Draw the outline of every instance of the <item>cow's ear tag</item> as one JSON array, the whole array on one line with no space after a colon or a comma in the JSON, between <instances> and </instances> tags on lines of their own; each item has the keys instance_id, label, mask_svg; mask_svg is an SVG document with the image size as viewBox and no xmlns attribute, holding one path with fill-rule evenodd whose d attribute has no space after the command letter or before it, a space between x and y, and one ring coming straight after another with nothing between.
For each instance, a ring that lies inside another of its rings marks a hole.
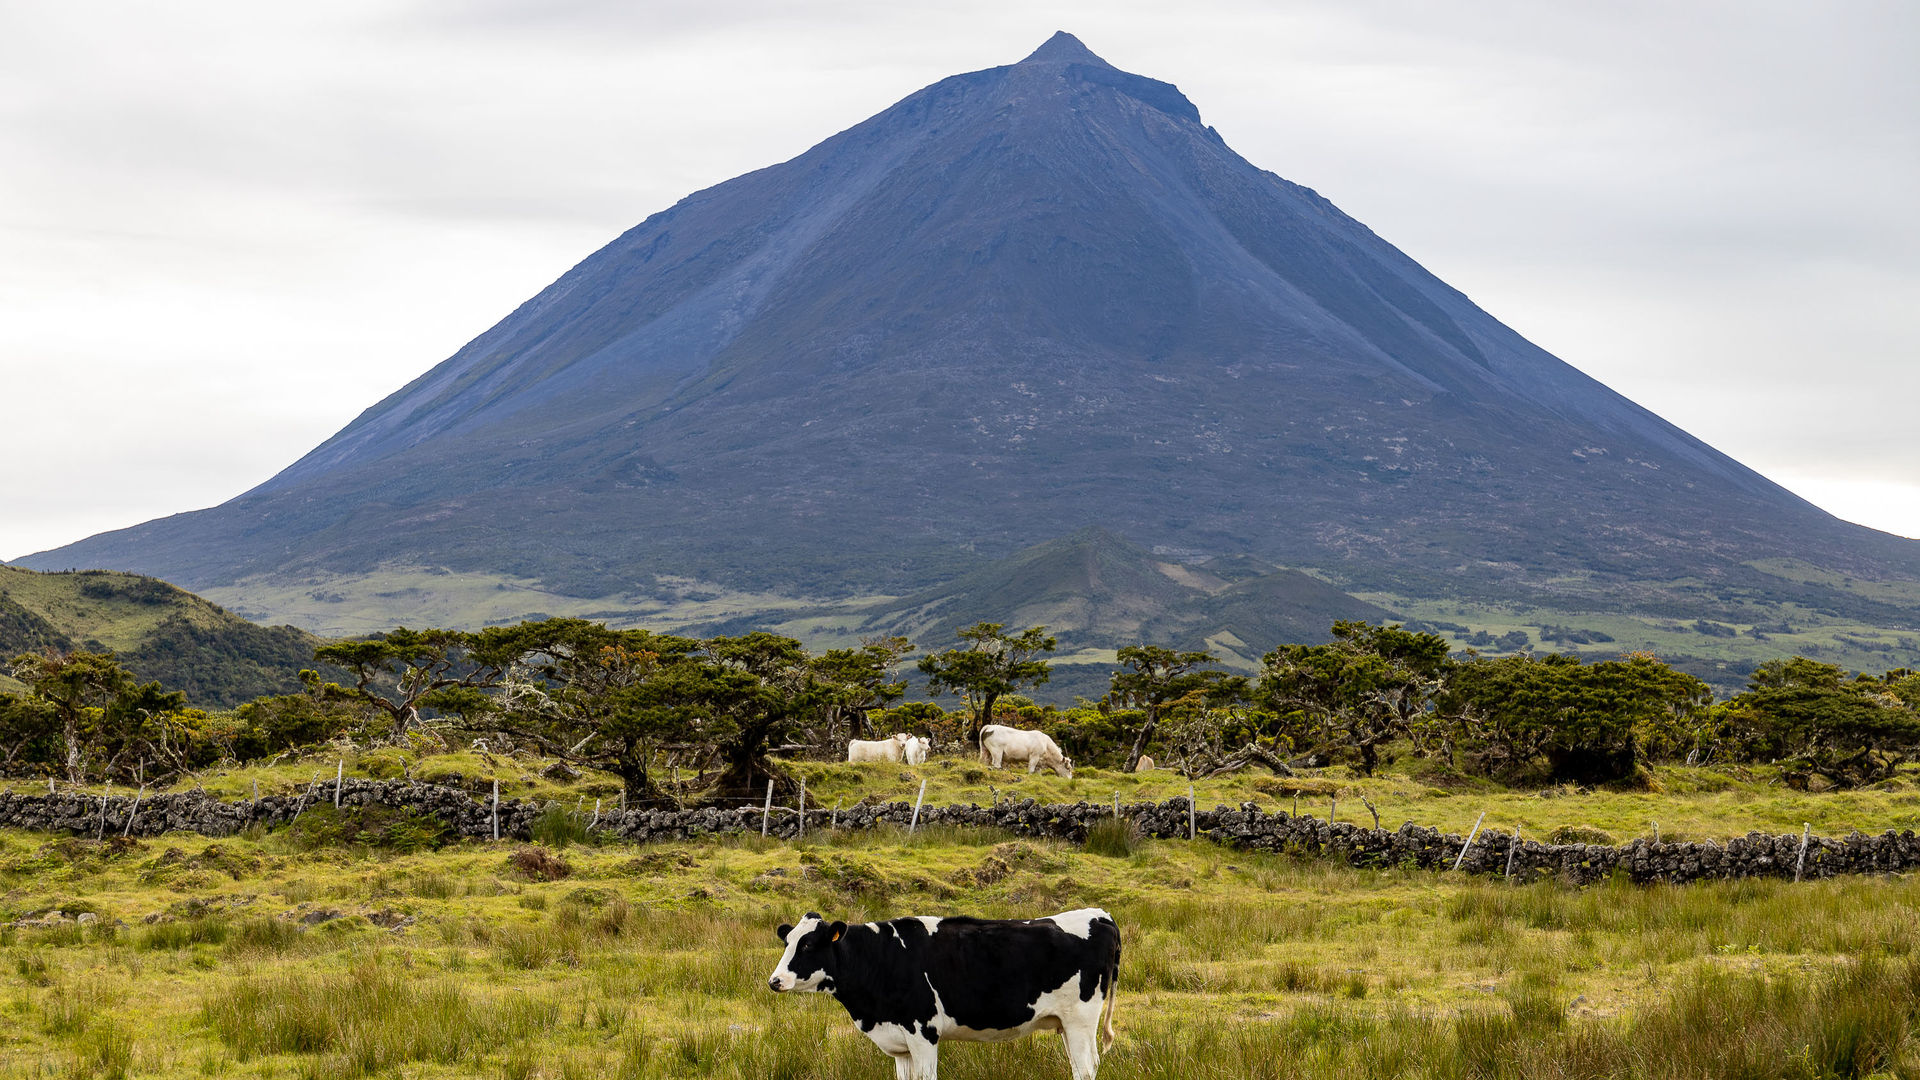
<instances>
[{"instance_id":1,"label":"cow's ear tag","mask_svg":"<svg viewBox=\"0 0 1920 1080\"><path fill-rule=\"evenodd\" d=\"M837 942L841 937L844 931L840 930L836 930L833 935L830 942Z\"/></svg>"}]
</instances>

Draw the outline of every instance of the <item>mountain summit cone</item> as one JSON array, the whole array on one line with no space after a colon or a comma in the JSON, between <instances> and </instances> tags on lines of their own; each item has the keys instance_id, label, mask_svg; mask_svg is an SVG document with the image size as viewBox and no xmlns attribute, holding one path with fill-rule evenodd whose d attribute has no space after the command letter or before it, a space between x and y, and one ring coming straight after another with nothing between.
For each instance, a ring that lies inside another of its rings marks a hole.
<instances>
[{"instance_id":1,"label":"mountain summit cone","mask_svg":"<svg viewBox=\"0 0 1920 1080\"><path fill-rule=\"evenodd\" d=\"M1751 563L1783 559L1868 575L1920 578L1920 546L1839 522L1534 346L1319 195L1242 160L1174 85L1115 69L1062 31L1019 63L945 78L795 158L693 194L618 237L445 361L387 397L273 479L223 505L98 536L20 561L31 567L103 566L152 574L219 596L290 595L305 582L412 566L539 583L553 594L644 599L687 579L746 594L820 598L917 593L1096 523L1165 559L1251 558L1398 595L1504 594L1546 583L1596 604L1634 603L1651 583L1701 579L1732 590L1764 577Z\"/></svg>"}]
</instances>

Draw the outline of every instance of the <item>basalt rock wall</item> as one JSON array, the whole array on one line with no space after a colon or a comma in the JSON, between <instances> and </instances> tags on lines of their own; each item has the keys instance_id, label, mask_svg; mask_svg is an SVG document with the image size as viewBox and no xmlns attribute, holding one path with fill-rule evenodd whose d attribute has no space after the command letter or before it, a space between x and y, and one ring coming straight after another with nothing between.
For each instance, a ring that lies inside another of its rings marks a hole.
<instances>
[{"instance_id":1,"label":"basalt rock wall","mask_svg":"<svg viewBox=\"0 0 1920 1080\"><path fill-rule=\"evenodd\" d=\"M1408 823L1393 831L1261 810L1252 803L1190 812L1185 798L1120 806L1119 814L1147 837L1178 838L1193 834L1233 848L1291 853L1336 859L1361 867L1409 866L1442 869L1526 879L1550 876L1583 885L1622 871L1636 882L1678 882L1749 877L1827 877L1849 874L1905 872L1920 866L1920 839L1910 830L1805 839L1801 836L1753 833L1723 842L1658 843L1642 839L1618 846L1540 843L1490 829L1468 838ZM335 785L322 784L303 793L228 802L199 791L143 797L0 792L0 827L75 834L151 836L178 830L223 837L254 827L284 827L316 806L332 804ZM1110 804L1046 804L1022 799L985 807L970 805L921 807L918 824L991 828L1077 843L1116 812ZM434 817L460 838L489 839L495 835L494 808L459 789L413 782L348 779L338 785L341 807L382 806ZM592 829L635 843L683 840L712 835L762 831L761 807L610 810L587 816ZM767 835L790 840L805 831L909 826L916 813L910 803L894 802L805 811L776 806L763 822ZM517 800L499 804L496 828L501 839L526 840L546 804Z\"/></svg>"}]
</instances>

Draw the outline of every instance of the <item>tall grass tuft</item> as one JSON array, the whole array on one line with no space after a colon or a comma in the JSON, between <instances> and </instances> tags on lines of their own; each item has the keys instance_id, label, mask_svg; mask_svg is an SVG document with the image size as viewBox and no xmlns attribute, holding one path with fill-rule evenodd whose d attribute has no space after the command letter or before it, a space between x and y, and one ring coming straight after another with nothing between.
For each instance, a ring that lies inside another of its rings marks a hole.
<instances>
[{"instance_id":1,"label":"tall grass tuft","mask_svg":"<svg viewBox=\"0 0 1920 1080\"><path fill-rule=\"evenodd\" d=\"M206 915L197 917L153 924L142 929L135 941L137 948L156 951L184 949L198 944L218 945L226 941L231 928L224 917L217 915Z\"/></svg>"},{"instance_id":2,"label":"tall grass tuft","mask_svg":"<svg viewBox=\"0 0 1920 1080\"><path fill-rule=\"evenodd\" d=\"M1104 818L1089 828L1083 848L1091 854L1117 858L1130 856L1141 847L1143 841L1138 827L1130 820L1119 818Z\"/></svg>"},{"instance_id":3,"label":"tall grass tuft","mask_svg":"<svg viewBox=\"0 0 1920 1080\"><path fill-rule=\"evenodd\" d=\"M346 978L299 975L242 978L203 1003L199 1017L242 1061L276 1053L338 1054L345 1075L362 1076L410 1062L427 1061L450 1065L461 1061L487 1031L483 1019L461 987L447 981L416 982L369 959L357 965Z\"/></svg>"},{"instance_id":4,"label":"tall grass tuft","mask_svg":"<svg viewBox=\"0 0 1920 1080\"><path fill-rule=\"evenodd\" d=\"M72 1066L67 1075L75 1080L126 1080L132 1066L134 1046L131 1036L111 1017L103 1017L74 1039Z\"/></svg>"},{"instance_id":5,"label":"tall grass tuft","mask_svg":"<svg viewBox=\"0 0 1920 1080\"><path fill-rule=\"evenodd\" d=\"M562 850L573 844L585 844L589 838L587 824L569 809L556 804L548 807L535 817L530 826L530 834L535 841L556 850Z\"/></svg>"}]
</instances>

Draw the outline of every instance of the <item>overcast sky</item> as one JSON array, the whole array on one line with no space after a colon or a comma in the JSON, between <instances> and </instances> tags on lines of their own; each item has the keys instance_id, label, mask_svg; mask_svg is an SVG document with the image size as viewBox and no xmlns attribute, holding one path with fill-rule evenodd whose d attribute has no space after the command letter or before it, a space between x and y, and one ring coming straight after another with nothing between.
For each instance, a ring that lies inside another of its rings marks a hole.
<instances>
[{"instance_id":1,"label":"overcast sky","mask_svg":"<svg viewBox=\"0 0 1920 1080\"><path fill-rule=\"evenodd\" d=\"M1408 3L1117 0L921 5L840 0L811 3L494 0L475 3L0 0L0 559L227 499L265 479L488 326L619 232L695 190L789 157L945 75L1013 62L1063 28L1118 67L1177 83L1230 145L1255 164L1312 187L1540 345L1839 516L1920 537L1920 3L1888 2Z\"/></svg>"}]
</instances>

